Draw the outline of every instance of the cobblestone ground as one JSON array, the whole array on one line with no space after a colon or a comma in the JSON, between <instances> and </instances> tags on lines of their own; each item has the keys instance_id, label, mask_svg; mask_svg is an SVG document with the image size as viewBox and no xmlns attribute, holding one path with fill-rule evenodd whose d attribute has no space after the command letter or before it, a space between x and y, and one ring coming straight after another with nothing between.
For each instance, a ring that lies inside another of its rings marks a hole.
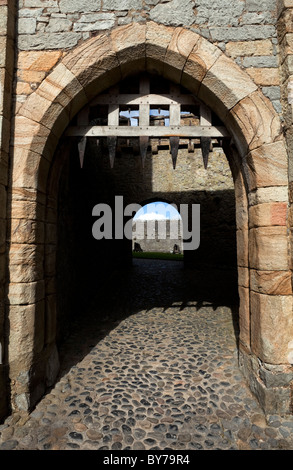
<instances>
[{"instance_id":1,"label":"cobblestone ground","mask_svg":"<svg viewBox=\"0 0 293 470\"><path fill-rule=\"evenodd\" d=\"M118 450L215 450L293 449L293 419L274 416L265 417L246 385L237 365L237 326L234 307L221 299L229 298L229 285L226 289L218 282L220 296L216 300L206 292L195 275L182 270L181 262L137 260L129 273L112 275L112 294L103 303L100 294L98 307L97 300L93 301L89 315L83 317L81 322L76 321L71 335L61 349L61 372L57 383L38 404L28 417L16 414L8 418L0 428L0 450L34 449L63 450L81 449Z\"/></svg>"}]
</instances>

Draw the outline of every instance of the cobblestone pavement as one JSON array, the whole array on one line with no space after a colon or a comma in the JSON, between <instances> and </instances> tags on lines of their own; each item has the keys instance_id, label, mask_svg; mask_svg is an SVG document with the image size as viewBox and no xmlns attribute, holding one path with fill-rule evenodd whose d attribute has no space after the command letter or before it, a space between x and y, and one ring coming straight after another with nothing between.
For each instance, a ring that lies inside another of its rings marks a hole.
<instances>
[{"instance_id":1,"label":"cobblestone pavement","mask_svg":"<svg viewBox=\"0 0 293 470\"><path fill-rule=\"evenodd\" d=\"M28 417L16 414L6 420L0 427L0 450L34 449L63 450L81 449L118 450L221 450L293 449L293 419L274 416L265 417L246 385L237 365L237 334L236 309L223 300L229 297L229 287L225 288L218 283L220 297L212 300L194 274L182 270L181 262L137 260L129 273L116 273L111 281L112 291L107 288L107 300L103 301L99 294L99 308L94 300L89 315L75 322L71 335L61 349L61 372L57 383L38 404ZM96 315L99 310L103 315Z\"/></svg>"}]
</instances>

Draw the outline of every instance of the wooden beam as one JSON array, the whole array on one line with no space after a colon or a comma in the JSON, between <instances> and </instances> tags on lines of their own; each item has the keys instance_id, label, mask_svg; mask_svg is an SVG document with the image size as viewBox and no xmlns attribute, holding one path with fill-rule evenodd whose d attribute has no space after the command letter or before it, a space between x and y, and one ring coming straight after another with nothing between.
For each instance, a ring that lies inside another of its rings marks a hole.
<instances>
[{"instance_id":1,"label":"wooden beam","mask_svg":"<svg viewBox=\"0 0 293 470\"><path fill-rule=\"evenodd\" d=\"M161 95L145 93L144 95L138 94L124 94L114 95L106 94L100 95L90 103L91 107L98 105L116 104L119 105L136 105L143 104L158 105L156 106L163 105L179 104L188 105L199 105L199 102L191 95L177 95L177 96L166 94Z\"/></svg>"},{"instance_id":2,"label":"wooden beam","mask_svg":"<svg viewBox=\"0 0 293 470\"><path fill-rule=\"evenodd\" d=\"M129 138L143 136L147 136L153 138L169 138L173 136L181 138L200 138L202 137L219 138L231 137L224 126L134 126L136 127L128 126L70 126L66 132L66 136L77 137L77 136L84 137L100 137L116 136L124 138Z\"/></svg>"}]
</instances>

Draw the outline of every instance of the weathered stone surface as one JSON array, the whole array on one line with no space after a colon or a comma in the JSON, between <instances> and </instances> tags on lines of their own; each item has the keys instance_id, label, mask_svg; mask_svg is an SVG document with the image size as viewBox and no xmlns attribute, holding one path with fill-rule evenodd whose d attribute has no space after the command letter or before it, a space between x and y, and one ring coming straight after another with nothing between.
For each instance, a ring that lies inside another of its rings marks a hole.
<instances>
[{"instance_id":1,"label":"weathered stone surface","mask_svg":"<svg viewBox=\"0 0 293 470\"><path fill-rule=\"evenodd\" d=\"M278 202L274 203L270 203L258 204L249 208L249 224L250 228L256 227L267 226L280 225L285 226L287 221L288 213L288 208L286 202Z\"/></svg>"},{"instance_id":2,"label":"weathered stone surface","mask_svg":"<svg viewBox=\"0 0 293 470\"><path fill-rule=\"evenodd\" d=\"M221 50L215 47L202 37L199 37L194 47L188 57L183 69L182 78L181 80L183 85L188 89L197 94L201 83L207 72L221 55L222 54Z\"/></svg>"},{"instance_id":3,"label":"weathered stone surface","mask_svg":"<svg viewBox=\"0 0 293 470\"><path fill-rule=\"evenodd\" d=\"M38 282L26 283L10 283L8 293L8 299L11 305L23 305L32 304L41 300L44 298L44 281L36 281Z\"/></svg>"},{"instance_id":4,"label":"weathered stone surface","mask_svg":"<svg viewBox=\"0 0 293 470\"><path fill-rule=\"evenodd\" d=\"M146 50L146 68L151 72L154 70L163 74L164 70L164 64L162 59L165 57L166 51L173 35L174 31L174 27L165 27L164 29L159 25L152 21L146 24Z\"/></svg>"},{"instance_id":5,"label":"weathered stone surface","mask_svg":"<svg viewBox=\"0 0 293 470\"><path fill-rule=\"evenodd\" d=\"M292 296L281 296L265 295L251 292L250 298L251 300L251 344L253 353L257 355L262 361L274 364L286 364L288 361L288 343L292 340L293 334L292 300Z\"/></svg>"},{"instance_id":6,"label":"weathered stone surface","mask_svg":"<svg viewBox=\"0 0 293 470\"><path fill-rule=\"evenodd\" d=\"M146 51L145 52L146 30L145 25L135 24L131 24L129 25L123 26L111 32L111 39L114 50L117 56L122 74L122 76L127 76L128 72L133 68L133 62L137 63L135 65L137 72L145 69Z\"/></svg>"},{"instance_id":7,"label":"weathered stone surface","mask_svg":"<svg viewBox=\"0 0 293 470\"><path fill-rule=\"evenodd\" d=\"M168 46L165 56L164 61L164 71L166 76L171 80L177 83L180 83L182 71L190 54L196 45L199 39L198 35L190 31L188 31L183 28L176 28Z\"/></svg>"},{"instance_id":8,"label":"weathered stone surface","mask_svg":"<svg viewBox=\"0 0 293 470\"><path fill-rule=\"evenodd\" d=\"M256 190L249 193L248 196L249 205L252 206L258 204L268 203L273 202L288 202L288 190L287 186L279 186L281 187L275 186L277 187L257 188Z\"/></svg>"},{"instance_id":9,"label":"weathered stone surface","mask_svg":"<svg viewBox=\"0 0 293 470\"><path fill-rule=\"evenodd\" d=\"M292 290L291 271L260 271L252 269L250 271L250 286L253 291L264 294L275 295L288 295L292 294Z\"/></svg>"},{"instance_id":10,"label":"weathered stone surface","mask_svg":"<svg viewBox=\"0 0 293 470\"><path fill-rule=\"evenodd\" d=\"M60 0L60 11L64 13L85 12L91 12L89 11L95 12L101 8L101 0Z\"/></svg>"},{"instance_id":11,"label":"weathered stone surface","mask_svg":"<svg viewBox=\"0 0 293 470\"><path fill-rule=\"evenodd\" d=\"M246 71L257 85L266 86L272 85L270 86L276 86L280 84L279 71L277 68L256 68L252 67L254 68L247 68Z\"/></svg>"},{"instance_id":12,"label":"weathered stone surface","mask_svg":"<svg viewBox=\"0 0 293 470\"><path fill-rule=\"evenodd\" d=\"M229 42L226 46L226 53L233 58L244 56L270 56L273 51L273 45L271 39L265 39L261 40L249 41L245 41Z\"/></svg>"},{"instance_id":13,"label":"weathered stone surface","mask_svg":"<svg viewBox=\"0 0 293 470\"><path fill-rule=\"evenodd\" d=\"M231 60L222 54L216 61L208 71L202 82L199 92L199 98L208 104L221 118L225 118L228 111L244 99L248 95L252 94L257 88L256 86L240 68Z\"/></svg>"},{"instance_id":14,"label":"weathered stone surface","mask_svg":"<svg viewBox=\"0 0 293 470\"><path fill-rule=\"evenodd\" d=\"M63 60L63 64L75 75L79 82L84 88L88 99L92 98L105 89L115 83L121 78L120 65L115 51L111 48L109 48L109 39L107 35L102 34L90 39L77 48L73 51L68 53Z\"/></svg>"},{"instance_id":15,"label":"weathered stone surface","mask_svg":"<svg viewBox=\"0 0 293 470\"><path fill-rule=\"evenodd\" d=\"M11 241L17 243L44 243L44 225L42 222L24 219L11 219Z\"/></svg>"},{"instance_id":16,"label":"weathered stone surface","mask_svg":"<svg viewBox=\"0 0 293 470\"><path fill-rule=\"evenodd\" d=\"M248 244L249 240L248 235L248 230L237 230L236 237L237 235L237 262L239 267L247 267L249 266L248 261Z\"/></svg>"},{"instance_id":17,"label":"weathered stone surface","mask_svg":"<svg viewBox=\"0 0 293 470\"><path fill-rule=\"evenodd\" d=\"M134 9L135 10L140 10L142 7L142 0L103 0L103 4L102 9L105 10L117 10L121 11Z\"/></svg>"},{"instance_id":18,"label":"weathered stone surface","mask_svg":"<svg viewBox=\"0 0 293 470\"><path fill-rule=\"evenodd\" d=\"M189 0L173 0L167 3L163 3L156 6L151 10L150 15L151 20L156 22L166 24L164 25L180 26L188 24L192 25L195 19L193 8L193 3Z\"/></svg>"},{"instance_id":19,"label":"weathered stone surface","mask_svg":"<svg viewBox=\"0 0 293 470\"><path fill-rule=\"evenodd\" d=\"M23 305L22 307L11 305L9 311L9 317L11 332L11 344L15 344L10 349L9 353L10 355L11 361L18 360L22 357L32 352L39 352L42 350L44 343L44 301L42 301L32 305Z\"/></svg>"},{"instance_id":20,"label":"weathered stone surface","mask_svg":"<svg viewBox=\"0 0 293 470\"><path fill-rule=\"evenodd\" d=\"M262 95L259 91L255 91L250 95L240 101L234 107L225 122L226 125L233 135L238 145L238 149L241 155L246 154L248 149L253 150L265 144L269 144L281 138L281 130L280 121L270 101Z\"/></svg>"},{"instance_id":21,"label":"weathered stone surface","mask_svg":"<svg viewBox=\"0 0 293 470\"><path fill-rule=\"evenodd\" d=\"M249 288L243 287L239 287L238 291L239 293L239 298L240 302L239 309L239 320L240 336L240 340L248 349L250 345L250 307Z\"/></svg>"},{"instance_id":22,"label":"weathered stone surface","mask_svg":"<svg viewBox=\"0 0 293 470\"><path fill-rule=\"evenodd\" d=\"M69 116L74 116L79 109L87 102L87 98L83 89L79 82L71 71L61 63L60 63L40 86L36 93L50 102L57 102L67 109Z\"/></svg>"},{"instance_id":23,"label":"weathered stone surface","mask_svg":"<svg viewBox=\"0 0 293 470\"><path fill-rule=\"evenodd\" d=\"M18 36L18 46L20 50L32 50L55 49L69 49L77 45L78 42L81 37L81 33L73 32L64 32L60 33L40 33L37 35L29 35L23 34Z\"/></svg>"},{"instance_id":24,"label":"weathered stone surface","mask_svg":"<svg viewBox=\"0 0 293 470\"><path fill-rule=\"evenodd\" d=\"M238 266L238 285L242 287L248 288L250 283L250 273L249 268L243 267Z\"/></svg>"},{"instance_id":25,"label":"weathered stone surface","mask_svg":"<svg viewBox=\"0 0 293 470\"><path fill-rule=\"evenodd\" d=\"M271 25L253 25L253 27L246 25L238 27L211 27L210 30L211 36L213 41L240 41L251 40L266 39L274 36L276 32L275 27Z\"/></svg>"},{"instance_id":26,"label":"weathered stone surface","mask_svg":"<svg viewBox=\"0 0 293 470\"><path fill-rule=\"evenodd\" d=\"M20 18L18 22L18 33L21 34L34 34L36 30L36 19L34 18Z\"/></svg>"},{"instance_id":27,"label":"weathered stone surface","mask_svg":"<svg viewBox=\"0 0 293 470\"><path fill-rule=\"evenodd\" d=\"M280 270L288 271L288 239L286 227L278 226L272 227L263 227L249 230L249 257L250 267L259 270L281 271Z\"/></svg>"},{"instance_id":28,"label":"weathered stone surface","mask_svg":"<svg viewBox=\"0 0 293 470\"><path fill-rule=\"evenodd\" d=\"M22 187L34 189L38 189L44 193L46 192L47 177L49 172L50 164L46 159L41 157L39 154L32 151L24 152L24 150L20 148L15 147L14 152L15 163L13 175L13 183L16 187L20 188ZM24 161L24 155L27 158Z\"/></svg>"}]
</instances>

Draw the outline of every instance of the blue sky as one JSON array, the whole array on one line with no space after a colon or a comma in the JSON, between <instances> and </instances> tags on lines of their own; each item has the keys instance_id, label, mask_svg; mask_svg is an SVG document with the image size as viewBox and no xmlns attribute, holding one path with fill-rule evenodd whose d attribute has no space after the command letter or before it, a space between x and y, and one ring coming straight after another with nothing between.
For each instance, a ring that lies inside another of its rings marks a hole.
<instances>
[{"instance_id":1,"label":"blue sky","mask_svg":"<svg viewBox=\"0 0 293 470\"><path fill-rule=\"evenodd\" d=\"M153 218L160 219L176 219L180 218L179 212L171 205L167 203L161 202L154 202L146 205L141 208L134 216L134 220L141 219L155 219Z\"/></svg>"}]
</instances>

